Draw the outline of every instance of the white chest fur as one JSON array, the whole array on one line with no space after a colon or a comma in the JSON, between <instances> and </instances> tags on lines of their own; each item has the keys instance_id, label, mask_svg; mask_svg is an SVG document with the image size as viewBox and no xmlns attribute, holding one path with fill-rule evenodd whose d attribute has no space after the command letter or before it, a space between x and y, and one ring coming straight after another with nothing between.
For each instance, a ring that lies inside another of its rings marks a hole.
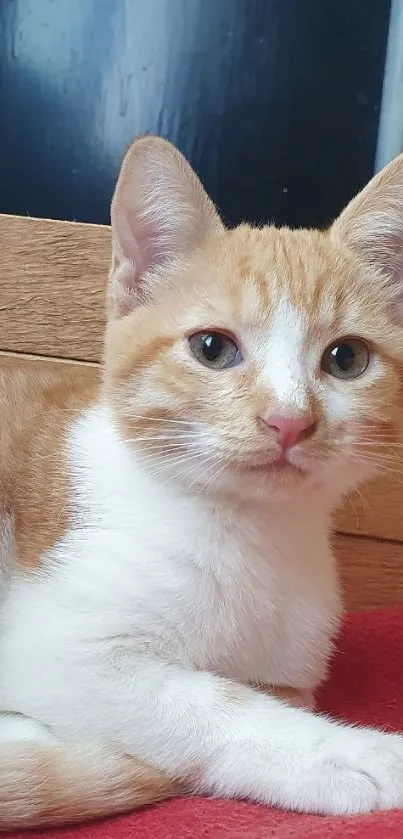
<instances>
[{"instance_id":1,"label":"white chest fur","mask_svg":"<svg viewBox=\"0 0 403 839\"><path fill-rule=\"evenodd\" d=\"M322 668L339 603L333 564L328 545L328 520L319 514L314 499L288 507L253 506L244 501L235 506L218 507L215 501L181 495L171 483L158 482L143 471L117 437L109 419L100 409L90 412L76 427L71 445L71 460L75 465L80 516L85 520L85 557L73 563L72 574L79 589L81 576L96 580L96 602L108 604L113 625L108 634L126 632L165 653L199 668L212 670L244 681L261 680L311 686ZM83 532L69 536L76 557L83 554Z\"/></svg>"},{"instance_id":2,"label":"white chest fur","mask_svg":"<svg viewBox=\"0 0 403 839\"><path fill-rule=\"evenodd\" d=\"M97 408L82 418L73 430L69 446L75 492L75 525L51 552L49 568L37 579L18 583L10 593L0 651L3 677L0 700L34 715L42 709L37 671L50 674L46 686L47 697L60 692L62 682L72 681L75 663L84 649L86 673L97 666L96 645L116 646L165 658L247 682L251 681L312 688L323 675L339 610L339 597L332 556L328 546L326 518L318 516L313 500L287 508L259 508L245 502L233 507L219 507L205 499L180 495L171 484L157 483L131 459L105 414ZM32 711L27 705L27 696L33 697Z\"/></svg>"}]
</instances>

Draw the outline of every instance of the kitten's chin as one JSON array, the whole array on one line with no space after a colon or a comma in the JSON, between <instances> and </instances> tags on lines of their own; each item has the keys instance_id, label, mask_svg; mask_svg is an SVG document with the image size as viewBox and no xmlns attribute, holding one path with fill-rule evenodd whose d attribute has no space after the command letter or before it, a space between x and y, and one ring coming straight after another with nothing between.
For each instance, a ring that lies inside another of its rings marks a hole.
<instances>
[{"instance_id":1,"label":"kitten's chin","mask_svg":"<svg viewBox=\"0 0 403 839\"><path fill-rule=\"evenodd\" d=\"M250 499L254 497L261 499L267 497L280 499L301 492L309 484L310 476L307 470L289 462L283 458L264 463L242 462L237 461L229 465L228 469L221 476L220 483L222 488L230 489L234 494Z\"/></svg>"},{"instance_id":2,"label":"kitten's chin","mask_svg":"<svg viewBox=\"0 0 403 839\"><path fill-rule=\"evenodd\" d=\"M262 474L262 475L272 479L284 479L293 478L299 475L302 476L306 475L306 470L295 464L289 461L284 456L278 459L264 464L246 464L241 467L241 471L243 470L248 473L257 474Z\"/></svg>"}]
</instances>

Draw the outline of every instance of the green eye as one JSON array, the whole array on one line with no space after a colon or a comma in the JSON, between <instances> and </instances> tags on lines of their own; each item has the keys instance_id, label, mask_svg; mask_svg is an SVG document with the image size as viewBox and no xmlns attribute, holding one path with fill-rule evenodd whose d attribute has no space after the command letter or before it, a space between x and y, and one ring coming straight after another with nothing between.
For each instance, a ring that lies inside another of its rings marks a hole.
<instances>
[{"instance_id":1,"label":"green eye","mask_svg":"<svg viewBox=\"0 0 403 839\"><path fill-rule=\"evenodd\" d=\"M204 365L213 369L223 370L238 365L242 360L242 356L235 340L223 333L218 331L212 331L208 332L199 332L189 337L189 346L196 359Z\"/></svg>"},{"instance_id":2,"label":"green eye","mask_svg":"<svg viewBox=\"0 0 403 839\"><path fill-rule=\"evenodd\" d=\"M322 358L321 366L323 371L336 378L346 380L357 378L363 374L367 368L370 360L370 355L368 347L362 340L353 338L344 339L339 341L327 348Z\"/></svg>"}]
</instances>

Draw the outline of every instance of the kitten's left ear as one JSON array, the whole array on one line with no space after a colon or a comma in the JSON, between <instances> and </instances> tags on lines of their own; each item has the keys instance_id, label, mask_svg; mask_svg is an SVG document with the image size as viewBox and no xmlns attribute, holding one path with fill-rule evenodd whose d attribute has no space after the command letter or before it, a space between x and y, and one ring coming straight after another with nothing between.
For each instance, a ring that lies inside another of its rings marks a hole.
<instances>
[{"instance_id":1,"label":"kitten's left ear","mask_svg":"<svg viewBox=\"0 0 403 839\"><path fill-rule=\"evenodd\" d=\"M396 158L372 179L369 183L349 204L332 226L330 233L333 242L341 241L358 256L359 261L376 275L388 283L393 293L400 318L403 318L403 154Z\"/></svg>"},{"instance_id":2,"label":"kitten's left ear","mask_svg":"<svg viewBox=\"0 0 403 839\"><path fill-rule=\"evenodd\" d=\"M212 203L193 170L179 151L168 142L158 137L144 136L134 141L125 156L119 176L111 207L112 241L113 252L109 288L109 298L112 312L116 317L125 314L141 303L152 299L156 284L163 281L164 267L168 264L191 254L207 237L223 230L223 225Z\"/></svg>"}]
</instances>

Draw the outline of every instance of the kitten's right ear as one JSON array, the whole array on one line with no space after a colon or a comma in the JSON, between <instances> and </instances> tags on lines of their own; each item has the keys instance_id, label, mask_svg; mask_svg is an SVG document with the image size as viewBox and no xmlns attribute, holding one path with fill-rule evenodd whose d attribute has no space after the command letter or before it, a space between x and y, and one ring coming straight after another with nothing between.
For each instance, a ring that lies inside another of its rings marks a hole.
<instances>
[{"instance_id":1,"label":"kitten's right ear","mask_svg":"<svg viewBox=\"0 0 403 839\"><path fill-rule=\"evenodd\" d=\"M173 261L190 255L208 236L223 231L223 226L214 207L193 170L179 151L167 141L151 136L145 136L134 141L126 154L119 176L111 207L112 241L112 264L110 273L109 298L112 314L118 317L130 312L135 306L152 299L155 282L161 281L161 268Z\"/></svg>"},{"instance_id":2,"label":"kitten's right ear","mask_svg":"<svg viewBox=\"0 0 403 839\"><path fill-rule=\"evenodd\" d=\"M341 241L357 256L361 264L369 270L369 276L375 277L386 287L396 314L400 321L403 319L403 153L393 160L372 179L367 185L347 206L333 225L330 231L331 238L336 242Z\"/></svg>"}]
</instances>

